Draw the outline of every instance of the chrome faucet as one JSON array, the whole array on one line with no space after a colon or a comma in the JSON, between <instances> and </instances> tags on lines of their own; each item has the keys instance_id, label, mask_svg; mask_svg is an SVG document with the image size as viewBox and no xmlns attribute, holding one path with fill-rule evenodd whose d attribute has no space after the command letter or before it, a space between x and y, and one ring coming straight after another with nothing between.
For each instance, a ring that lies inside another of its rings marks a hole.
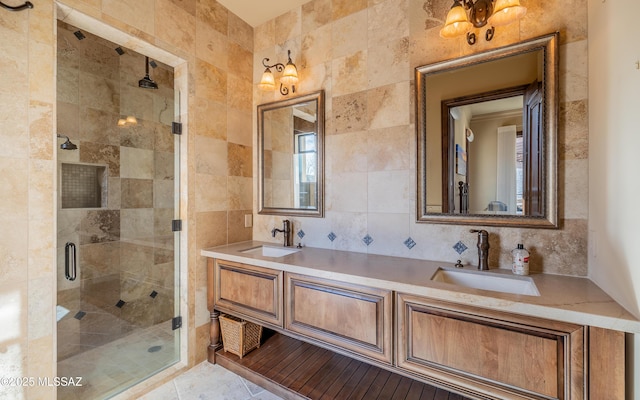
<instances>
[{"instance_id":1,"label":"chrome faucet","mask_svg":"<svg viewBox=\"0 0 640 400\"><path fill-rule=\"evenodd\" d=\"M285 247L291 247L293 244L293 231L291 227L291 221L289 220L283 220L283 229L281 229L273 228L271 232L272 233L272 237L275 237L277 232L282 232L284 235L284 243L283 243Z\"/></svg>"},{"instance_id":2,"label":"chrome faucet","mask_svg":"<svg viewBox=\"0 0 640 400\"><path fill-rule=\"evenodd\" d=\"M478 250L478 270L489 270L488 262L489 250L490 247L489 242L489 233L485 230L475 230L473 229L469 231L472 233L478 233L478 240L477 244Z\"/></svg>"}]
</instances>

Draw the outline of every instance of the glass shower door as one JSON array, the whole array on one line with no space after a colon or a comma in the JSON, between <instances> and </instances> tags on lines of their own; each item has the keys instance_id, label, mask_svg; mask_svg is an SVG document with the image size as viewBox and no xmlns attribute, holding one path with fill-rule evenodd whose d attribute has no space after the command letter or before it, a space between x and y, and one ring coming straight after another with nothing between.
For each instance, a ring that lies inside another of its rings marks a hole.
<instances>
[{"instance_id":1,"label":"glass shower door","mask_svg":"<svg viewBox=\"0 0 640 400\"><path fill-rule=\"evenodd\" d=\"M139 382L179 360L179 330L172 330L172 321L179 311L179 232L172 231L172 222L178 214L179 140L171 131L174 114L173 68L83 31L81 41L75 27L58 21L58 58L57 129L60 136L57 150L58 170L58 277L57 310L58 376L82 377L82 387L58 387L58 399L86 399L107 398ZM157 90L138 83L146 78L157 84Z\"/></svg>"}]
</instances>

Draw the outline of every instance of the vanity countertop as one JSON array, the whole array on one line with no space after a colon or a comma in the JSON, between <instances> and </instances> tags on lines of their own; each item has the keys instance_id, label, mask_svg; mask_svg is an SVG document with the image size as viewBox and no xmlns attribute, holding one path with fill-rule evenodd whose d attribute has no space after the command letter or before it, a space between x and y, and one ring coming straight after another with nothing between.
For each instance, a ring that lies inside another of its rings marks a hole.
<instances>
[{"instance_id":1,"label":"vanity countertop","mask_svg":"<svg viewBox=\"0 0 640 400\"><path fill-rule=\"evenodd\" d=\"M640 333L640 321L624 309L588 278L543 274L529 274L537 286L540 296L521 295L469 288L430 280L439 267L453 267L452 263L305 247L294 253L280 257L265 257L259 254L249 254L242 251L260 246L283 247L276 244L256 241L248 241L213 248L203 249L201 255L212 258L216 258L295 273L385 289L490 309L628 332ZM509 270L493 269L482 274L511 275ZM466 269L476 269L467 265Z\"/></svg>"}]
</instances>

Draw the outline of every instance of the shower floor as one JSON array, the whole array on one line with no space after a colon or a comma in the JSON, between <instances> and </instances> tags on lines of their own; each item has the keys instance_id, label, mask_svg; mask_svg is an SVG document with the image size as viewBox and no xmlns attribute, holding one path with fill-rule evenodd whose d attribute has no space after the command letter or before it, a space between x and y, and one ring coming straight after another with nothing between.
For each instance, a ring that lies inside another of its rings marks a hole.
<instances>
[{"instance_id":1,"label":"shower floor","mask_svg":"<svg viewBox=\"0 0 640 400\"><path fill-rule=\"evenodd\" d=\"M131 386L179 360L179 353L174 337L176 333L171 328L171 320L148 328L135 330L126 336L116 340L71 356L58 362L57 377L73 377L82 376L82 387L58 387L58 400L72 400L101 399L109 397Z\"/></svg>"}]
</instances>

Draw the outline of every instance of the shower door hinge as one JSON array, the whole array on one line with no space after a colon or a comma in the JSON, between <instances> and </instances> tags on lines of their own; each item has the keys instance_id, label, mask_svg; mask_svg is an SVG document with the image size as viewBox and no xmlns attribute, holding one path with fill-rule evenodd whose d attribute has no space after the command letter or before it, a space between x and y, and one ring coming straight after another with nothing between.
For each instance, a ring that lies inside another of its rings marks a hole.
<instances>
[{"instance_id":1,"label":"shower door hinge","mask_svg":"<svg viewBox=\"0 0 640 400\"><path fill-rule=\"evenodd\" d=\"M182 123L176 122L172 122L172 133L177 135L181 135L182 133Z\"/></svg>"},{"instance_id":2,"label":"shower door hinge","mask_svg":"<svg viewBox=\"0 0 640 400\"><path fill-rule=\"evenodd\" d=\"M182 221L178 219L179 220L172 220L172 230L173 232L177 232L182 230Z\"/></svg>"},{"instance_id":3,"label":"shower door hinge","mask_svg":"<svg viewBox=\"0 0 640 400\"><path fill-rule=\"evenodd\" d=\"M178 329L182 327L182 318L181 316L177 316L172 319L172 330L174 330Z\"/></svg>"}]
</instances>

